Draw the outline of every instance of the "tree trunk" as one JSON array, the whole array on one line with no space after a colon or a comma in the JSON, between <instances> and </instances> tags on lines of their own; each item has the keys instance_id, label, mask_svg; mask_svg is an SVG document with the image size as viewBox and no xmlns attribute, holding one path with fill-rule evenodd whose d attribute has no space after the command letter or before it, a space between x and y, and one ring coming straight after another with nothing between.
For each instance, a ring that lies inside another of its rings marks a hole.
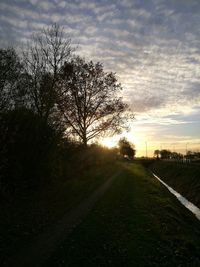
<instances>
[{"instance_id":1,"label":"tree trunk","mask_svg":"<svg viewBox=\"0 0 200 267\"><path fill-rule=\"evenodd\" d=\"M84 133L82 141L83 141L84 148L85 147L87 147L87 140L86 133Z\"/></svg>"}]
</instances>

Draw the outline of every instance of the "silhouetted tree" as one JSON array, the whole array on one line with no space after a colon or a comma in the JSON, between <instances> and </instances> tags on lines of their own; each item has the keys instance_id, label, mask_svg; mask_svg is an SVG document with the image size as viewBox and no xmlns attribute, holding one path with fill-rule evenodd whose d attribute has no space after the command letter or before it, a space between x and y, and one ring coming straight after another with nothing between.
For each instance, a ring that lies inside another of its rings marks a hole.
<instances>
[{"instance_id":1,"label":"silhouetted tree","mask_svg":"<svg viewBox=\"0 0 200 267\"><path fill-rule=\"evenodd\" d=\"M182 159L183 157L184 156L180 153L174 152L171 153L171 158L174 159Z\"/></svg>"},{"instance_id":2,"label":"silhouetted tree","mask_svg":"<svg viewBox=\"0 0 200 267\"><path fill-rule=\"evenodd\" d=\"M156 158L158 159L160 154L160 150L155 150L154 152L154 156L158 157Z\"/></svg>"},{"instance_id":3,"label":"silhouetted tree","mask_svg":"<svg viewBox=\"0 0 200 267\"><path fill-rule=\"evenodd\" d=\"M187 151L186 158L191 160L195 158L196 157L196 153L192 151Z\"/></svg>"},{"instance_id":4,"label":"silhouetted tree","mask_svg":"<svg viewBox=\"0 0 200 267\"><path fill-rule=\"evenodd\" d=\"M10 109L14 108L14 107L23 105L24 98L25 94L24 88L22 88L23 81L22 80L23 67L18 56L13 48L9 48L5 49L0 49L0 112Z\"/></svg>"},{"instance_id":5,"label":"silhouetted tree","mask_svg":"<svg viewBox=\"0 0 200 267\"><path fill-rule=\"evenodd\" d=\"M60 96L59 107L62 112L64 120L71 134L72 134L79 138L86 147L88 142L88 141L105 133L110 134L119 133L123 126L125 128L125 120L124 111L126 110L127 106L118 95L119 91L122 89L120 84L117 81L115 74L104 72L102 64L100 63L87 62L79 57L77 57L70 62L65 64L62 69L61 78L59 82L60 92Z\"/></svg>"},{"instance_id":6,"label":"silhouetted tree","mask_svg":"<svg viewBox=\"0 0 200 267\"><path fill-rule=\"evenodd\" d=\"M164 149L160 151L160 153L161 159L169 159L171 156L171 151L169 150Z\"/></svg>"},{"instance_id":7,"label":"silhouetted tree","mask_svg":"<svg viewBox=\"0 0 200 267\"><path fill-rule=\"evenodd\" d=\"M188 159L200 159L200 152L191 151L187 151L187 153L185 157Z\"/></svg>"},{"instance_id":8,"label":"silhouetted tree","mask_svg":"<svg viewBox=\"0 0 200 267\"><path fill-rule=\"evenodd\" d=\"M71 46L71 41L69 38L65 38L64 35L63 29L61 29L59 25L55 24L50 27L46 29L44 29L39 33L33 35L31 42L23 53L23 59L27 72L27 85L29 89L30 102L33 109L38 115L48 121L51 116L57 112L56 105L57 93L55 84L58 78L59 71L62 66L64 62L68 61L70 57L73 50Z\"/></svg>"},{"instance_id":9,"label":"silhouetted tree","mask_svg":"<svg viewBox=\"0 0 200 267\"><path fill-rule=\"evenodd\" d=\"M134 145L129 142L126 138L121 138L119 141L118 146L119 144L119 150L120 154L124 157L126 156L130 159L133 159L135 155L136 151Z\"/></svg>"}]
</instances>

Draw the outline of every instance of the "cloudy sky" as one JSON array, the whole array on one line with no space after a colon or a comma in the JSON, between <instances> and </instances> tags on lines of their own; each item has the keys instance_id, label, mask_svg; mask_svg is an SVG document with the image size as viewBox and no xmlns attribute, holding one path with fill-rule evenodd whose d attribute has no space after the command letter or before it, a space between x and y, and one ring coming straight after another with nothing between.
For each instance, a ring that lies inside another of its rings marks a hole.
<instances>
[{"instance_id":1,"label":"cloudy sky","mask_svg":"<svg viewBox=\"0 0 200 267\"><path fill-rule=\"evenodd\" d=\"M9 45L17 46L29 39L32 33L55 22L63 26L66 35L71 37L73 45L78 45L77 53L89 59L103 62L106 70L111 70L117 73L117 77L124 87L123 95L135 114L135 120L131 124L131 131L125 134L130 140L136 143L138 155L145 155L145 143L146 141L149 156L155 148L167 148L173 150L185 151L185 149L200 149L200 0L194 0L83 0L64 0L0 0L0 46L5 47ZM117 141L118 136L112 140ZM110 141L104 139L105 143Z\"/></svg>"}]
</instances>

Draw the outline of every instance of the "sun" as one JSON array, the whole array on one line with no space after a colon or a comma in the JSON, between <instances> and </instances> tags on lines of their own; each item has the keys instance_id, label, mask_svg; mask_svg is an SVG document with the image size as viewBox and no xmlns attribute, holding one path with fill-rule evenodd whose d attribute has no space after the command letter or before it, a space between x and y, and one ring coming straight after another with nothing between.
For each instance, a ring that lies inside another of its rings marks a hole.
<instances>
[{"instance_id":1,"label":"sun","mask_svg":"<svg viewBox=\"0 0 200 267\"><path fill-rule=\"evenodd\" d=\"M100 144L109 148L111 148L117 146L118 140L115 139L117 138L111 137L107 137L103 138L101 141L100 139Z\"/></svg>"},{"instance_id":2,"label":"sun","mask_svg":"<svg viewBox=\"0 0 200 267\"><path fill-rule=\"evenodd\" d=\"M97 141L101 144L101 145L110 148L117 147L120 139L121 138L125 137L130 143L134 144L138 155L141 155L139 154L143 153L143 146L144 142L140 135L137 134L137 132L133 131L129 132L124 132L120 134L112 136L113 137L105 137Z\"/></svg>"},{"instance_id":3,"label":"sun","mask_svg":"<svg viewBox=\"0 0 200 267\"><path fill-rule=\"evenodd\" d=\"M131 133L124 132L124 133L117 135L115 135L111 137L105 137L100 140L99 141L100 144L109 148L112 148L118 146L118 141L119 143L120 138L124 137L128 139L128 141L129 141L135 145L137 146L138 144L138 138Z\"/></svg>"}]
</instances>

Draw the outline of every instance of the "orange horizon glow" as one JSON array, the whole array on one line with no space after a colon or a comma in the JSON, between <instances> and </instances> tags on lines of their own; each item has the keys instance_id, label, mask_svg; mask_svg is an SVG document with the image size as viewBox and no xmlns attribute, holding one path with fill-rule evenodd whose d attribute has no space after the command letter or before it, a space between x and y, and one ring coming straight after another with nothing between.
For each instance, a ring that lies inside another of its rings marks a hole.
<instances>
[{"instance_id":1,"label":"orange horizon glow","mask_svg":"<svg viewBox=\"0 0 200 267\"><path fill-rule=\"evenodd\" d=\"M186 151L190 151L188 150L199 152L200 150L200 143L198 140L180 141L176 141L176 144L171 141L162 141L146 140L144 136L140 135L140 136L136 134L138 133L133 134L132 132L126 132L119 135L116 135L112 137L106 137L99 140L99 143L104 146L110 148L117 147L120 138L125 137L131 143L135 145L136 153L136 157L143 157L141 156L148 157L153 157L154 155L154 151L158 149L159 150L165 149L169 150L173 152L177 152L182 154L186 154Z\"/></svg>"}]
</instances>

